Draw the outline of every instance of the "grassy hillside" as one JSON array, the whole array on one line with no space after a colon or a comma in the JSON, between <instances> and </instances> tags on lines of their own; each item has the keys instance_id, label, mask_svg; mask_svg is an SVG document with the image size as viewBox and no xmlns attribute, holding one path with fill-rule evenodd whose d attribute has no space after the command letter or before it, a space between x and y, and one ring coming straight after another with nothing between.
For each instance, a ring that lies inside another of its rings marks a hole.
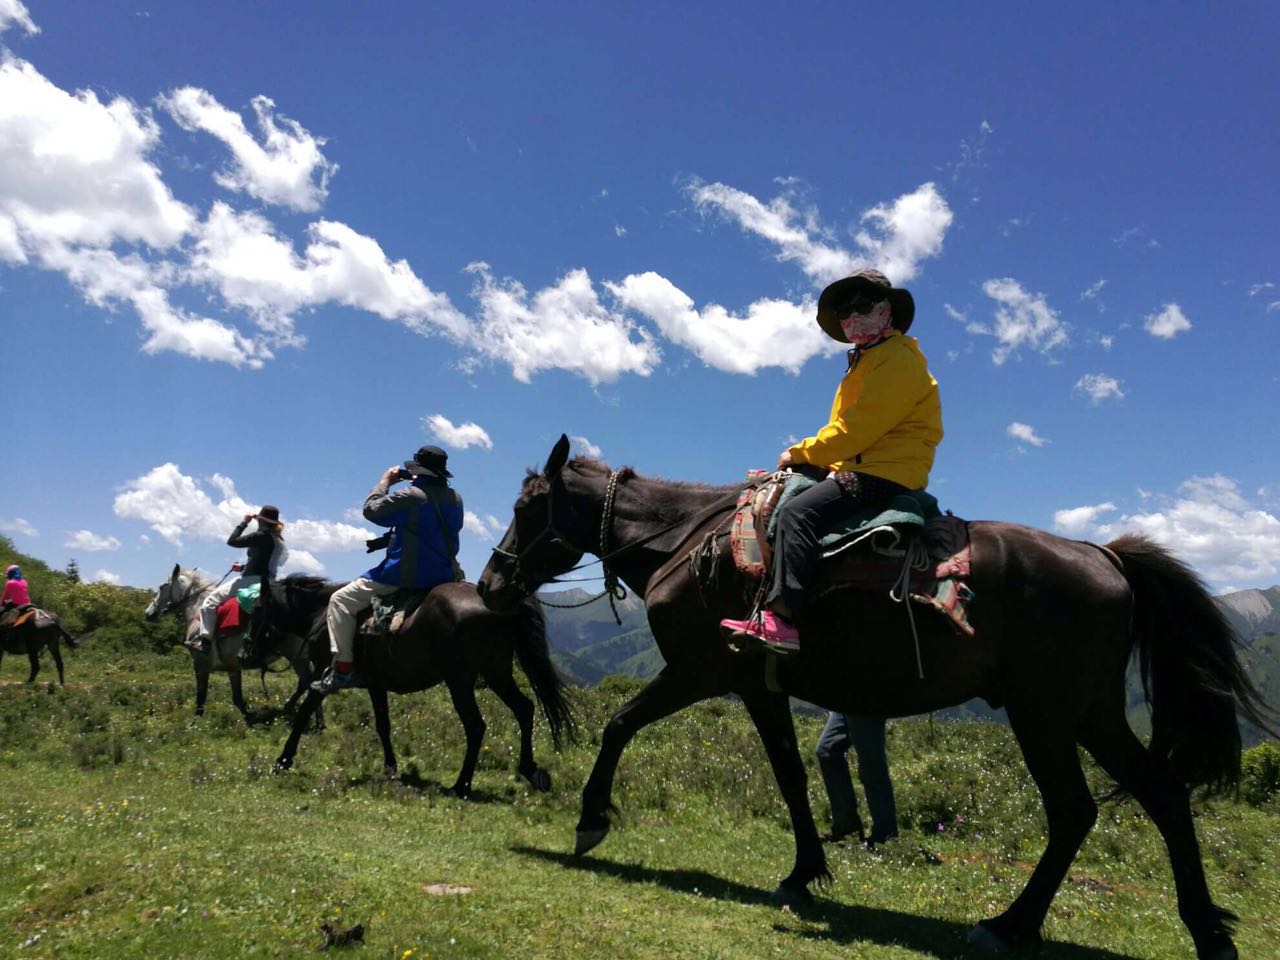
<instances>
[{"instance_id":1,"label":"grassy hillside","mask_svg":"<svg viewBox=\"0 0 1280 960\"><path fill-rule=\"evenodd\" d=\"M491 693L479 694L489 729L471 803L443 794L461 759L462 735L443 690L393 700L392 714L403 779L384 781L367 700L358 694L331 698L330 728L304 739L295 771L278 778L267 773L285 735L283 725L245 729L216 677L207 716L194 720L188 659L180 653L119 652L91 646L68 656L69 686L21 685L22 665L7 659L0 673L0 956L53 958L299 956L319 947L322 921L368 924L361 956L406 960L419 957L624 957L959 958L969 924L1008 905L1042 848L1044 827L1036 795L1007 730L995 724L892 723L889 744L903 836L872 854L849 843L828 848L836 883L802 914L779 913L763 901L792 860L789 829L767 762L739 703L703 703L646 731L631 745L616 780L622 825L592 857L570 857L579 798L605 717L636 689L635 681L610 680L578 694L585 742L553 754L540 722L538 752L555 779L552 793L536 794L514 776L515 724ZM1047 960L1164 960L1192 955L1177 917L1164 849L1150 823L1126 802L1109 803L1049 916ZM1198 822L1211 888L1221 903L1242 915L1239 942L1246 957L1280 957L1277 754L1252 755L1250 803L1219 801L1200 807ZM814 744L820 720L800 717L801 742ZM828 813L809 757L817 815ZM271 677L272 698L283 699L284 678Z\"/></svg>"}]
</instances>

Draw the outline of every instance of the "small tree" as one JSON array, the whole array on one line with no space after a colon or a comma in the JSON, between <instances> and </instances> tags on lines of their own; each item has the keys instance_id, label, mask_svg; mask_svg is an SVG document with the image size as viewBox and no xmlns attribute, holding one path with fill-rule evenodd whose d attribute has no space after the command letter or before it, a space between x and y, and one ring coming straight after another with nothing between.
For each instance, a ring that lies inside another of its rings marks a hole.
<instances>
[{"instance_id":1,"label":"small tree","mask_svg":"<svg viewBox=\"0 0 1280 960\"><path fill-rule=\"evenodd\" d=\"M81 576L76 558L71 558L65 568L65 572L70 582L76 584L81 583Z\"/></svg>"}]
</instances>

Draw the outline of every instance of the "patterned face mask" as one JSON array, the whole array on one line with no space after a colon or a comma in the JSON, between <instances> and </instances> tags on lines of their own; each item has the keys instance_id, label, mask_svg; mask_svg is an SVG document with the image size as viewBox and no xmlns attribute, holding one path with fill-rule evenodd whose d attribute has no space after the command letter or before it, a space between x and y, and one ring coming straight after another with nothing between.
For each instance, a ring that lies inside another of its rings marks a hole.
<instances>
[{"instance_id":1,"label":"patterned face mask","mask_svg":"<svg viewBox=\"0 0 1280 960\"><path fill-rule=\"evenodd\" d=\"M840 322L841 330L850 343L860 346L864 346L882 338L888 332L892 322L891 305L887 299L874 305L867 314L853 313Z\"/></svg>"}]
</instances>

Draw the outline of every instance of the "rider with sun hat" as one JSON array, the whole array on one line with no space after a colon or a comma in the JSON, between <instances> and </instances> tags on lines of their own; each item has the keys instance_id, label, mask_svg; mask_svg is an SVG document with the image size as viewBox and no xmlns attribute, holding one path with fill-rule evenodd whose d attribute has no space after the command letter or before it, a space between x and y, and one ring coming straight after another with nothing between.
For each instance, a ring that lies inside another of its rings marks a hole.
<instances>
[{"instance_id":1,"label":"rider with sun hat","mask_svg":"<svg viewBox=\"0 0 1280 960\"><path fill-rule=\"evenodd\" d=\"M818 301L817 322L824 332L840 342L849 343L848 368L836 392L829 422L816 433L782 452L777 467L803 473L820 482L786 501L778 514L772 585L759 616L746 620L724 619L721 626L733 633L754 638L777 652L794 652L800 648L796 620L802 617L806 594L819 555L821 537L856 509L886 505L896 494L925 487L942 432L939 390L915 338L905 336L914 318L914 300L907 290L895 287L877 270L865 269L825 287Z\"/></svg>"},{"instance_id":2,"label":"rider with sun hat","mask_svg":"<svg viewBox=\"0 0 1280 960\"><path fill-rule=\"evenodd\" d=\"M248 549L246 562L234 564L232 569L239 575L215 589L202 601L199 612L199 630L187 643L199 649L205 649L216 628L216 615L218 607L239 590L258 584L265 590L267 582L276 578L279 566L287 559L288 552L283 540L284 524L280 521L278 507L265 505L255 514L246 514L227 540L229 547ZM246 536L245 531L251 520L257 520L257 529Z\"/></svg>"}]
</instances>

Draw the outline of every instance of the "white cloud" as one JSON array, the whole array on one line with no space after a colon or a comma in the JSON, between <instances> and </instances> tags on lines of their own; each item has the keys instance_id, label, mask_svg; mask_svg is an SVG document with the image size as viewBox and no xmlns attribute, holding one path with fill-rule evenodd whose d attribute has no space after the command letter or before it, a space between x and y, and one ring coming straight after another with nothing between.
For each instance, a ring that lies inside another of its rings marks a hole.
<instances>
[{"instance_id":1,"label":"white cloud","mask_svg":"<svg viewBox=\"0 0 1280 960\"><path fill-rule=\"evenodd\" d=\"M1272 312L1280 309L1280 300L1274 301L1268 304L1267 308L1267 312Z\"/></svg>"},{"instance_id":2,"label":"white cloud","mask_svg":"<svg viewBox=\"0 0 1280 960\"><path fill-rule=\"evenodd\" d=\"M1107 279L1100 279L1081 293L1080 298L1082 301L1093 300L1097 298L1103 288L1107 283Z\"/></svg>"},{"instance_id":3,"label":"white cloud","mask_svg":"<svg viewBox=\"0 0 1280 960\"><path fill-rule=\"evenodd\" d=\"M11 520L0 521L0 533L10 534L14 533L29 537L37 537L39 534L37 529L32 526L29 522L22 518L18 517Z\"/></svg>"},{"instance_id":4,"label":"white cloud","mask_svg":"<svg viewBox=\"0 0 1280 960\"><path fill-rule=\"evenodd\" d=\"M455 426L451 421L440 414L433 414L423 418L423 422L429 432L442 443L449 447L460 449L476 446L489 450L493 450L493 443L487 432L475 422L467 422Z\"/></svg>"},{"instance_id":5,"label":"white cloud","mask_svg":"<svg viewBox=\"0 0 1280 960\"><path fill-rule=\"evenodd\" d=\"M1190 329L1192 325L1185 316L1177 303L1167 303L1159 313L1148 315L1144 323L1144 328L1155 337L1165 339L1171 339L1177 335Z\"/></svg>"},{"instance_id":6,"label":"white cloud","mask_svg":"<svg viewBox=\"0 0 1280 960\"><path fill-rule=\"evenodd\" d=\"M1077 537L1089 534L1095 530L1098 518L1103 514L1117 511L1116 505L1110 502L1061 510L1054 512L1053 525L1054 530L1067 536Z\"/></svg>"},{"instance_id":7,"label":"white cloud","mask_svg":"<svg viewBox=\"0 0 1280 960\"><path fill-rule=\"evenodd\" d=\"M628 232L627 228L621 225L615 224L614 229L615 235L619 238L625 237Z\"/></svg>"},{"instance_id":8,"label":"white cloud","mask_svg":"<svg viewBox=\"0 0 1280 960\"><path fill-rule=\"evenodd\" d=\"M293 342L293 312L331 302L369 311L421 334L441 332L454 339L464 338L469 330L466 318L451 304L447 296L428 289L405 260L391 261L376 241L337 221L319 221L308 226L309 244L300 257L289 240L279 235L273 225L260 214L235 211L224 202L216 202L201 227L191 262L190 278L214 287L228 305L248 310L259 325L285 342Z\"/></svg>"},{"instance_id":9,"label":"white cloud","mask_svg":"<svg viewBox=\"0 0 1280 960\"><path fill-rule=\"evenodd\" d=\"M816 213L798 211L786 196L778 196L766 204L745 192L721 183L692 182L688 190L698 209L713 208L745 229L778 246L778 260L796 263L816 284L823 285L863 267L873 266L885 272L894 284L904 284L916 275L921 260L939 254L946 231L954 218L952 212L934 184L929 182L889 203L876 205L863 212L859 221L864 225L854 238L861 252L852 252L822 241Z\"/></svg>"},{"instance_id":10,"label":"white cloud","mask_svg":"<svg viewBox=\"0 0 1280 960\"><path fill-rule=\"evenodd\" d=\"M1111 335L1099 335L1099 345L1105 350L1110 350L1114 343L1114 337Z\"/></svg>"},{"instance_id":11,"label":"white cloud","mask_svg":"<svg viewBox=\"0 0 1280 960\"><path fill-rule=\"evenodd\" d=\"M1030 425L1016 421L1009 424L1006 431L1008 436L1022 443L1037 447L1041 447L1049 441L1035 433L1034 428Z\"/></svg>"},{"instance_id":12,"label":"white cloud","mask_svg":"<svg viewBox=\"0 0 1280 960\"><path fill-rule=\"evenodd\" d=\"M1220 474L1194 476L1179 486L1176 496L1153 498L1162 501L1158 510L1124 515L1109 523L1101 524L1082 517L1082 526L1071 529L1072 534L1088 534L1098 539L1109 539L1124 532L1135 532L1149 536L1191 564L1205 578L1214 583L1271 583L1280 575L1280 519L1245 497L1235 481Z\"/></svg>"},{"instance_id":13,"label":"white cloud","mask_svg":"<svg viewBox=\"0 0 1280 960\"><path fill-rule=\"evenodd\" d=\"M841 346L823 334L813 321L815 305L810 299L799 305L787 301L764 299L749 305L745 316L735 316L717 304L709 304L698 311L690 297L665 278L652 272L627 276L621 284L606 284L620 303L651 320L666 338L690 350L708 365L730 373L754 374L763 367L776 366L795 374L813 356L836 351Z\"/></svg>"},{"instance_id":14,"label":"white cloud","mask_svg":"<svg viewBox=\"0 0 1280 960\"><path fill-rule=\"evenodd\" d=\"M208 482L222 497L216 502L196 479L184 474L174 463L165 463L126 483L114 500L113 511L117 517L142 520L174 546L183 546L184 538L223 542L245 514L254 512L260 504L244 500L236 491L234 481L218 473ZM285 539L291 554L309 551L333 552L363 550L371 531L345 523L303 519L291 520L286 515ZM296 564L306 563L306 558L293 558Z\"/></svg>"},{"instance_id":15,"label":"white cloud","mask_svg":"<svg viewBox=\"0 0 1280 960\"><path fill-rule=\"evenodd\" d=\"M282 574L299 573L321 576L325 574L325 567L315 556L308 551L290 546L287 557L281 568Z\"/></svg>"},{"instance_id":16,"label":"white cloud","mask_svg":"<svg viewBox=\"0 0 1280 960\"><path fill-rule=\"evenodd\" d=\"M90 577L90 582L104 583L119 586L122 582L122 578L117 574L105 569L99 569Z\"/></svg>"},{"instance_id":17,"label":"white cloud","mask_svg":"<svg viewBox=\"0 0 1280 960\"><path fill-rule=\"evenodd\" d=\"M1262 292L1276 287L1274 282L1253 283L1248 290L1248 296L1253 297Z\"/></svg>"},{"instance_id":18,"label":"white cloud","mask_svg":"<svg viewBox=\"0 0 1280 960\"><path fill-rule=\"evenodd\" d=\"M610 311L601 304L586 269L575 269L564 275L554 286L543 288L530 297L524 286L515 280L495 281L487 264L477 262L466 268L477 277L473 294L480 307L478 326L472 342L478 354L509 364L516 379L528 383L534 374L547 369L560 369L575 373L594 384L616 380L623 372L648 376L659 362L660 352L647 331L638 329L623 316Z\"/></svg>"},{"instance_id":19,"label":"white cloud","mask_svg":"<svg viewBox=\"0 0 1280 960\"><path fill-rule=\"evenodd\" d=\"M600 460L603 455L602 449L583 436L574 435L570 437L573 444L579 454L590 458Z\"/></svg>"},{"instance_id":20,"label":"white cloud","mask_svg":"<svg viewBox=\"0 0 1280 960\"><path fill-rule=\"evenodd\" d=\"M1089 373L1082 376L1075 385L1074 389L1090 398L1093 403L1097 404L1110 399L1119 400L1125 397L1119 381L1115 378L1102 374Z\"/></svg>"},{"instance_id":21,"label":"white cloud","mask_svg":"<svg viewBox=\"0 0 1280 960\"><path fill-rule=\"evenodd\" d=\"M948 316L960 323L968 325L968 315L953 306L949 303L944 303L943 307Z\"/></svg>"},{"instance_id":22,"label":"white cloud","mask_svg":"<svg viewBox=\"0 0 1280 960\"><path fill-rule=\"evenodd\" d=\"M16 25L32 35L37 34L41 31L30 16L29 12L21 0L0 0L0 33L2 33L12 25Z\"/></svg>"},{"instance_id":23,"label":"white cloud","mask_svg":"<svg viewBox=\"0 0 1280 960\"><path fill-rule=\"evenodd\" d=\"M506 526L491 515L481 516L469 510L465 510L463 528L466 531L485 541L493 541L497 535L505 531Z\"/></svg>"},{"instance_id":24,"label":"white cloud","mask_svg":"<svg viewBox=\"0 0 1280 960\"><path fill-rule=\"evenodd\" d=\"M1048 355L1068 342L1067 329L1054 309L1049 306L1043 295L1029 293L1012 277L987 280L983 285L984 293L999 304L992 324L974 322L968 324L967 329L970 333L995 336L997 343L991 357L998 366L1023 347Z\"/></svg>"},{"instance_id":25,"label":"white cloud","mask_svg":"<svg viewBox=\"0 0 1280 960\"><path fill-rule=\"evenodd\" d=\"M232 168L215 173L214 180L226 189L245 192L265 202L284 205L299 211L316 211L326 198L328 179L338 168L324 157L320 149L325 141L312 135L297 122L274 113L274 102L266 96L258 96L251 100L262 143L249 132L239 114L222 106L208 91L186 86L158 99L160 103L185 130L192 131L202 130L223 141L231 151L235 161Z\"/></svg>"},{"instance_id":26,"label":"white cloud","mask_svg":"<svg viewBox=\"0 0 1280 960\"><path fill-rule=\"evenodd\" d=\"M85 552L114 551L120 548L121 542L113 536L100 536L86 529L82 529L71 533L64 545L65 547Z\"/></svg>"}]
</instances>

